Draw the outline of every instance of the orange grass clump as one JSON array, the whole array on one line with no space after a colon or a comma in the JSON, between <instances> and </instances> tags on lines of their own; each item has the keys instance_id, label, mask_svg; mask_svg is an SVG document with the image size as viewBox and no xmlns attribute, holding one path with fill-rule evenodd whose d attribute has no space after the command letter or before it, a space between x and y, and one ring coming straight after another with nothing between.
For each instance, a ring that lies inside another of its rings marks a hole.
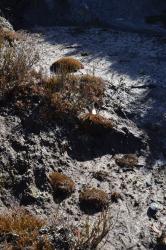
<instances>
[{"instance_id":1,"label":"orange grass clump","mask_svg":"<svg viewBox=\"0 0 166 250\"><path fill-rule=\"evenodd\" d=\"M0 234L13 234L18 236L15 244L19 249L23 249L26 247L33 247L37 242L37 238L40 234L39 235L39 230L45 225L44 221L31 214L27 211L23 209L19 208L19 209L9 212L5 214L0 214ZM10 244L12 245L12 241Z\"/></svg>"},{"instance_id":2,"label":"orange grass clump","mask_svg":"<svg viewBox=\"0 0 166 250\"><path fill-rule=\"evenodd\" d=\"M20 36L19 35L18 33L14 31L10 31L2 28L1 26L0 29L0 37L1 41L7 41L11 47L12 45L12 43L16 40L18 40Z\"/></svg>"},{"instance_id":3,"label":"orange grass clump","mask_svg":"<svg viewBox=\"0 0 166 250\"><path fill-rule=\"evenodd\" d=\"M102 99L104 95L105 86L104 82L102 78L93 76L94 75L87 75L89 74L82 76L80 79L80 90L82 94L82 96L88 100L92 103L102 103Z\"/></svg>"},{"instance_id":4,"label":"orange grass clump","mask_svg":"<svg viewBox=\"0 0 166 250\"><path fill-rule=\"evenodd\" d=\"M51 65L50 70L55 73L73 73L79 70L84 68L83 64L81 62L74 58L70 57L65 57L63 58L62 58L55 62Z\"/></svg>"},{"instance_id":5,"label":"orange grass clump","mask_svg":"<svg viewBox=\"0 0 166 250\"><path fill-rule=\"evenodd\" d=\"M85 131L85 132L89 132L93 134L99 133L100 134L111 131L113 129L114 125L112 121L98 114L94 114L88 113L80 116L80 120L81 126Z\"/></svg>"},{"instance_id":6,"label":"orange grass clump","mask_svg":"<svg viewBox=\"0 0 166 250\"><path fill-rule=\"evenodd\" d=\"M88 212L91 211L98 212L103 210L104 209L108 207L109 199L109 197L107 193L102 190L95 188L86 188L80 193L79 200L81 208L86 212L87 210Z\"/></svg>"},{"instance_id":7,"label":"orange grass clump","mask_svg":"<svg viewBox=\"0 0 166 250\"><path fill-rule=\"evenodd\" d=\"M50 182L52 186L54 192L59 196L61 195L66 197L70 195L73 191L74 193L75 188L75 184L71 178L61 173L57 172L51 172L49 176Z\"/></svg>"}]
</instances>

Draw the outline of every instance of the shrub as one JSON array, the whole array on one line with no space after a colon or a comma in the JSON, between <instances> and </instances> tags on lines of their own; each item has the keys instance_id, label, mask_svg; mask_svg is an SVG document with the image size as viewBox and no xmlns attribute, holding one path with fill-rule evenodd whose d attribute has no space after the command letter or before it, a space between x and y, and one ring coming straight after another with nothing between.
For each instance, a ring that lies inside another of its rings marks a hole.
<instances>
[{"instance_id":1,"label":"shrub","mask_svg":"<svg viewBox=\"0 0 166 250\"><path fill-rule=\"evenodd\" d=\"M18 43L13 47L11 47L1 46L0 51L0 92L3 93L11 89L15 86L26 84L33 83L33 78L31 74L32 73L34 64L39 60L37 51L35 51L31 45L27 45L26 42L22 41L23 42Z\"/></svg>"},{"instance_id":2,"label":"shrub","mask_svg":"<svg viewBox=\"0 0 166 250\"><path fill-rule=\"evenodd\" d=\"M1 240L0 245L1 249L6 250L12 250L16 249L21 250L25 249L34 250L43 250L66 249L79 250L88 249L95 250L102 241L109 231L111 226L111 221L110 214L108 210L104 211L99 215L95 221L90 220L89 217L81 222L75 227L72 222L66 221L66 218L56 216L45 222L39 218L33 215L24 209L19 208L13 210L6 213L0 214L0 230Z\"/></svg>"},{"instance_id":3,"label":"shrub","mask_svg":"<svg viewBox=\"0 0 166 250\"><path fill-rule=\"evenodd\" d=\"M46 95L45 91L41 86L37 85L31 85L25 84L27 85L21 85L13 87L6 95L6 98L11 101L12 105L16 108L16 111L20 111L23 112L29 110L31 110L36 107L36 103L37 105L39 104L45 99L45 95Z\"/></svg>"},{"instance_id":4,"label":"shrub","mask_svg":"<svg viewBox=\"0 0 166 250\"><path fill-rule=\"evenodd\" d=\"M4 30L1 26L0 29L0 40L2 43L6 41L8 42L10 46L13 46L13 42L16 40L18 40L20 36L17 32L5 29Z\"/></svg>"},{"instance_id":5,"label":"shrub","mask_svg":"<svg viewBox=\"0 0 166 250\"><path fill-rule=\"evenodd\" d=\"M82 230L77 233L78 237L77 235L76 243L73 249L83 249L89 249L95 250L102 241L104 238L109 232L111 226L110 221L110 216L108 212L109 211L103 211L94 223L90 222L88 218L82 226Z\"/></svg>"},{"instance_id":6,"label":"shrub","mask_svg":"<svg viewBox=\"0 0 166 250\"><path fill-rule=\"evenodd\" d=\"M81 98L79 91L79 81L77 77L72 75L68 75L64 77L62 75L58 76L51 77L49 80L48 79L45 85L47 89L49 92L50 98L50 102L52 107L56 113L57 114L62 115L66 114L71 115L76 115L84 108L85 104Z\"/></svg>"},{"instance_id":7,"label":"shrub","mask_svg":"<svg viewBox=\"0 0 166 250\"><path fill-rule=\"evenodd\" d=\"M26 211L26 210L19 208L19 209L12 211L9 212L5 214L0 214L0 234L5 236L6 238L8 234L12 234L17 236L14 242L8 242L8 246L10 246L10 244L13 248L14 246L19 249L23 249L26 247L32 247L37 244L37 238L40 234L39 235L39 230L45 225L44 221L43 221L35 216Z\"/></svg>"},{"instance_id":8,"label":"shrub","mask_svg":"<svg viewBox=\"0 0 166 250\"><path fill-rule=\"evenodd\" d=\"M49 93L51 105L55 110L55 112L60 114L65 113L69 114L76 115L82 111L88 106L94 103L94 102L98 104L99 105L101 105L104 92L104 85L103 81L99 78L96 78L93 76L86 75L85 77L75 76L71 74L67 75L65 75L61 74L61 75L52 76L52 77L44 79L42 83L42 85L46 88Z\"/></svg>"},{"instance_id":9,"label":"shrub","mask_svg":"<svg viewBox=\"0 0 166 250\"><path fill-rule=\"evenodd\" d=\"M138 163L138 157L134 154L129 154L125 155L123 157L119 158L116 159L116 163L120 166L123 167L127 167L131 168L137 165Z\"/></svg>"},{"instance_id":10,"label":"shrub","mask_svg":"<svg viewBox=\"0 0 166 250\"><path fill-rule=\"evenodd\" d=\"M58 172L53 172L49 175L49 179L52 186L53 190L55 194L55 195L60 196L63 198L64 196L64 198L70 195L71 195L72 191L73 193L75 189L75 184L70 177L67 176Z\"/></svg>"},{"instance_id":11,"label":"shrub","mask_svg":"<svg viewBox=\"0 0 166 250\"><path fill-rule=\"evenodd\" d=\"M109 201L109 197L107 193L102 190L94 188L86 188L80 193L79 200L82 211L83 210L88 213L93 213L101 211L107 208L108 206Z\"/></svg>"},{"instance_id":12,"label":"shrub","mask_svg":"<svg viewBox=\"0 0 166 250\"><path fill-rule=\"evenodd\" d=\"M102 103L102 100L104 95L105 85L103 79L99 77L92 76L87 74L87 75L82 76L80 79L80 90L83 98L87 100L89 103L89 104L93 103L100 104Z\"/></svg>"},{"instance_id":13,"label":"shrub","mask_svg":"<svg viewBox=\"0 0 166 250\"><path fill-rule=\"evenodd\" d=\"M82 64L82 63L75 59L71 57L66 57L62 58L55 62L51 65L50 70L55 73L62 74L73 73L79 70L79 69L83 69L85 67Z\"/></svg>"},{"instance_id":14,"label":"shrub","mask_svg":"<svg viewBox=\"0 0 166 250\"><path fill-rule=\"evenodd\" d=\"M111 131L112 130L114 126L113 121L110 120L98 114L94 114L89 113L81 115L79 119L80 119L80 126L86 131L84 132L89 132L91 134L95 134L93 135L100 134L104 134Z\"/></svg>"}]
</instances>

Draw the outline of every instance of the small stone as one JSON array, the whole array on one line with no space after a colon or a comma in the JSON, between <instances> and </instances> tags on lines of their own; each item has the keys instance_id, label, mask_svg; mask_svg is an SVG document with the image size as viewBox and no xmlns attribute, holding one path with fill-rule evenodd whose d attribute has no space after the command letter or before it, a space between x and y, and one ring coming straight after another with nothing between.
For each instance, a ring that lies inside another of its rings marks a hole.
<instances>
[{"instance_id":1,"label":"small stone","mask_svg":"<svg viewBox=\"0 0 166 250\"><path fill-rule=\"evenodd\" d=\"M99 181L102 182L107 180L108 174L106 171L101 171L103 170L99 171L93 173L93 177Z\"/></svg>"},{"instance_id":2,"label":"small stone","mask_svg":"<svg viewBox=\"0 0 166 250\"><path fill-rule=\"evenodd\" d=\"M156 219L156 215L158 211L159 208L157 203L153 202L152 202L149 207L147 213L147 215L151 218L152 218Z\"/></svg>"}]
</instances>

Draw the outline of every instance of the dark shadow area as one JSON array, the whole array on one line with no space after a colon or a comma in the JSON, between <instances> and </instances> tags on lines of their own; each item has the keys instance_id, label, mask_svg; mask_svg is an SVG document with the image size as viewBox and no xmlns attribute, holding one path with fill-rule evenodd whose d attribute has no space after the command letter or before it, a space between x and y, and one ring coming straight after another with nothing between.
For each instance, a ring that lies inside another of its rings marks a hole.
<instances>
[{"instance_id":1,"label":"dark shadow area","mask_svg":"<svg viewBox=\"0 0 166 250\"><path fill-rule=\"evenodd\" d=\"M46 132L54 131L54 135L59 146L59 150L63 149L63 145L60 145L64 138L68 143L67 152L70 157L79 161L84 161L91 160L97 157L100 157L107 154L112 154L112 155L121 153L122 154L133 153L140 154L141 150L145 150L147 146L146 138L140 136L138 137L125 127L121 130L116 129L118 128L113 128L109 130L103 130L103 133L101 133L101 129L96 133L92 134L82 128L78 119L66 116L62 118L58 117L55 117L50 120L42 120L41 111L42 108L39 104L38 108L37 108L19 113L15 107L11 107L9 102L9 106L4 108L8 113L10 109L10 115L17 116L19 117L21 121L19 126L14 128L13 133L15 133L19 131L23 134L25 139L29 137L30 134L34 134L40 136L40 132ZM38 166L38 168L34 169L35 179L36 184L41 190L45 188L44 185L46 181L46 175L42 167ZM41 163L42 165L42 158Z\"/></svg>"},{"instance_id":2,"label":"dark shadow area","mask_svg":"<svg viewBox=\"0 0 166 250\"><path fill-rule=\"evenodd\" d=\"M146 148L146 143L142 142L140 138L136 138L135 136L130 133L123 134L116 131L116 130L112 130L114 131L104 134L106 135L101 135L91 136L85 133L80 133L80 131L76 131L74 134L70 134L69 136L70 146L71 150L67 153L73 158L79 161L85 161L108 154L112 154L113 155L117 154L138 153L138 155L142 148L142 150Z\"/></svg>"},{"instance_id":3,"label":"dark shadow area","mask_svg":"<svg viewBox=\"0 0 166 250\"><path fill-rule=\"evenodd\" d=\"M103 208L99 206L100 207L93 205L95 204L90 204L87 202L82 202L82 203L80 202L79 204L80 208L85 214L89 215L93 215L100 212L104 211L104 210Z\"/></svg>"}]
</instances>

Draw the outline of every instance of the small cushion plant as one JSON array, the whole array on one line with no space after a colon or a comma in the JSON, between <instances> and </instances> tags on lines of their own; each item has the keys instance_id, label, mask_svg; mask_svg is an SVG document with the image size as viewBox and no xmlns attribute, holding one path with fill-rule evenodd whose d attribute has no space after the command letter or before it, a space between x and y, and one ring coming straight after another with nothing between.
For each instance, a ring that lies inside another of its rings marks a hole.
<instances>
[{"instance_id":1,"label":"small cushion plant","mask_svg":"<svg viewBox=\"0 0 166 250\"><path fill-rule=\"evenodd\" d=\"M51 185L55 194L55 195L60 196L63 198L68 197L73 191L74 193L75 188L75 184L71 178L61 173L57 172L52 172L51 174L50 172L49 178Z\"/></svg>"},{"instance_id":2,"label":"small cushion plant","mask_svg":"<svg viewBox=\"0 0 166 250\"><path fill-rule=\"evenodd\" d=\"M53 72L57 74L57 73L62 74L73 73L79 70L84 68L83 64L81 62L74 58L70 57L66 57L62 58L56 61L51 65L50 70Z\"/></svg>"},{"instance_id":3,"label":"small cushion plant","mask_svg":"<svg viewBox=\"0 0 166 250\"><path fill-rule=\"evenodd\" d=\"M88 213L93 213L101 211L107 208L108 206L109 201L109 197L107 193L102 190L95 188L87 188L82 191L81 192L79 196L79 200L81 209Z\"/></svg>"}]
</instances>

